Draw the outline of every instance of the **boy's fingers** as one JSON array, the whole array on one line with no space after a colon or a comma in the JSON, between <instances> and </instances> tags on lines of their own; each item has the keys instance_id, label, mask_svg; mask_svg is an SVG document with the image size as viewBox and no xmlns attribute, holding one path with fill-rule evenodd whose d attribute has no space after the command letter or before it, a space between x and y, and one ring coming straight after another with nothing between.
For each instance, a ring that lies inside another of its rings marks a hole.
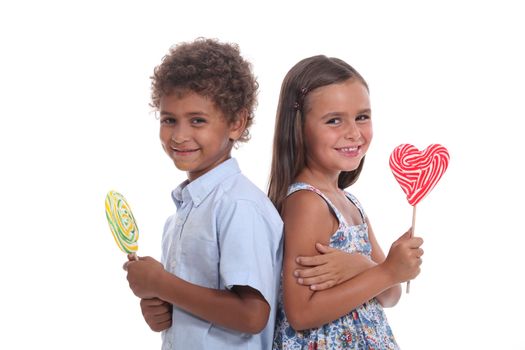
<instances>
[{"instance_id":1,"label":"boy's fingers","mask_svg":"<svg viewBox=\"0 0 525 350\"><path fill-rule=\"evenodd\" d=\"M169 307L162 305L157 305L155 306L150 306L146 307L143 311L147 311L147 313L153 316L163 315L166 314L171 315L171 313Z\"/></svg>"},{"instance_id":2,"label":"boy's fingers","mask_svg":"<svg viewBox=\"0 0 525 350\"><path fill-rule=\"evenodd\" d=\"M143 306L157 306L165 304L166 302L158 298L152 298L150 299L141 299L140 303L142 307Z\"/></svg>"},{"instance_id":3,"label":"boy's fingers","mask_svg":"<svg viewBox=\"0 0 525 350\"><path fill-rule=\"evenodd\" d=\"M124 268L122 269L126 271L128 270L128 266L130 262L131 264L131 261L128 261L124 263L122 267Z\"/></svg>"},{"instance_id":4,"label":"boy's fingers","mask_svg":"<svg viewBox=\"0 0 525 350\"><path fill-rule=\"evenodd\" d=\"M162 314L156 315L155 318L157 322L157 323L161 324L166 322L171 321L171 317L172 317L171 313L164 313Z\"/></svg>"},{"instance_id":5,"label":"boy's fingers","mask_svg":"<svg viewBox=\"0 0 525 350\"><path fill-rule=\"evenodd\" d=\"M142 258L137 256L136 253L129 253L127 256L128 260L131 261L135 261L142 260Z\"/></svg>"}]
</instances>

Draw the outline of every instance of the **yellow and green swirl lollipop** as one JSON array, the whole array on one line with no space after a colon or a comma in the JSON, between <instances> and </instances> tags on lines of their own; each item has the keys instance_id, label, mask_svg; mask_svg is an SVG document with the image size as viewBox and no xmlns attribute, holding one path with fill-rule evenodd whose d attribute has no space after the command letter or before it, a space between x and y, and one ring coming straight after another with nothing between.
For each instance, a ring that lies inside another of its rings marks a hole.
<instances>
[{"instance_id":1,"label":"yellow and green swirl lollipop","mask_svg":"<svg viewBox=\"0 0 525 350\"><path fill-rule=\"evenodd\" d=\"M123 252L134 255L138 249L138 243L139 231L129 205L123 195L115 191L109 191L106 197L105 202L106 217L108 221L110 229L118 246Z\"/></svg>"}]
</instances>

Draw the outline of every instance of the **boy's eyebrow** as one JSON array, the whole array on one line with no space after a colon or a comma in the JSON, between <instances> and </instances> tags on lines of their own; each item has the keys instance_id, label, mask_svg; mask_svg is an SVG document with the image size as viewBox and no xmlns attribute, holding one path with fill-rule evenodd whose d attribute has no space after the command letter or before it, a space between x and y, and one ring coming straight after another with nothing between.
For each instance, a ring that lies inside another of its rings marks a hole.
<instances>
[{"instance_id":1,"label":"boy's eyebrow","mask_svg":"<svg viewBox=\"0 0 525 350\"><path fill-rule=\"evenodd\" d=\"M207 116L208 114L204 112L200 111L193 111L185 113L185 117L186 116L190 117L198 115L202 116L203 115ZM173 116L173 117L177 116L175 114L168 111L161 110L160 113L160 115Z\"/></svg>"}]
</instances>

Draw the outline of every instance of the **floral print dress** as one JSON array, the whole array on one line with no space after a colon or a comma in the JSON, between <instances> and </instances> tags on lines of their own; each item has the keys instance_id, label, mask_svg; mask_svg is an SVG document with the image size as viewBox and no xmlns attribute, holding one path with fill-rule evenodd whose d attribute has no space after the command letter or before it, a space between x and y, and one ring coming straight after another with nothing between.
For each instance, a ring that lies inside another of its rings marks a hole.
<instances>
[{"instance_id":1,"label":"floral print dress","mask_svg":"<svg viewBox=\"0 0 525 350\"><path fill-rule=\"evenodd\" d=\"M275 350L334 350L338 349L383 350L390 350L399 349L388 324L386 316L380 303L374 298L361 305L340 318L318 328L299 331L295 331L288 322L284 311L282 287L281 286L273 348ZM325 200L339 221L339 226L337 230L331 237L330 246L350 253L357 252L371 257L371 246L368 236L368 227L365 221L365 214L360 204L354 196L349 193L345 192L346 196L358 209L363 223L353 226L347 225L343 216L325 195L313 186L303 183L296 183L289 187L288 195L300 190L307 190L315 192Z\"/></svg>"}]
</instances>

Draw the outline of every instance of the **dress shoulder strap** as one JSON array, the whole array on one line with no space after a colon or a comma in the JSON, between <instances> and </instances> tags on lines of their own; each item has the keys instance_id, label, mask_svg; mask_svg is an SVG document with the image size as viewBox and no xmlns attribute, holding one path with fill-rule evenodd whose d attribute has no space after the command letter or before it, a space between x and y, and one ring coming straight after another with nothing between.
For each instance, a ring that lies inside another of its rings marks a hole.
<instances>
[{"instance_id":1,"label":"dress shoulder strap","mask_svg":"<svg viewBox=\"0 0 525 350\"><path fill-rule=\"evenodd\" d=\"M364 224L365 222L366 214L361 204L354 195L346 191L344 191L347 198L356 206L359 211L362 220Z\"/></svg>"},{"instance_id":2,"label":"dress shoulder strap","mask_svg":"<svg viewBox=\"0 0 525 350\"><path fill-rule=\"evenodd\" d=\"M306 190L314 192L322 198L328 205L331 212L336 216L337 220L341 223L347 224L343 216L335 206L325 194L315 187L309 184L301 182L298 182L291 185L288 190L287 197L294 193L301 190Z\"/></svg>"}]
</instances>

